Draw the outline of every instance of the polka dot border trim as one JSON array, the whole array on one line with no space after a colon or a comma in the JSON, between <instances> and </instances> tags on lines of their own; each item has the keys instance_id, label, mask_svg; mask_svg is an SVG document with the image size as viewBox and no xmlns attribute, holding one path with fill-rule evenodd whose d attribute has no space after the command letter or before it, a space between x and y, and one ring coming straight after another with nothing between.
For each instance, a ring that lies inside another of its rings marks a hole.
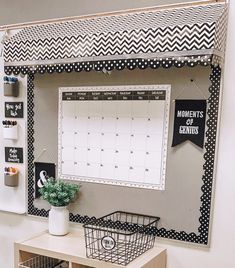
<instances>
[{"instance_id":1,"label":"polka dot border trim","mask_svg":"<svg viewBox=\"0 0 235 268\"><path fill-rule=\"evenodd\" d=\"M202 179L203 181L200 211L201 215L199 219L200 225L198 229L198 234L192 233L187 233L183 231L179 232L172 230L167 230L163 228L151 230L151 234L157 234L157 236L182 241L201 244L208 244L209 227L211 203L212 196L215 154L217 127L219 105L220 91L221 70L219 66L211 66L212 72L210 76L211 84L209 90L210 96L208 102L208 118L206 123L208 128L206 134L205 152L204 157L205 161L203 167L204 173ZM28 74L27 79L28 91L27 95L28 109L28 121L27 125L28 129L28 214L43 217L48 217L49 212L44 209L39 209L34 206L34 142L34 74L39 73L70 72L75 71L90 71L94 68L99 68L94 63L85 65L84 62L82 70L78 67L74 66L82 66L79 64L74 64L72 69L68 63L67 68L63 65L60 70L55 67L58 65L52 66L37 67L39 68L34 70L24 67L5 67L5 71L7 75L13 74L16 75L20 73L24 74ZM138 65L134 68L144 69L148 67L158 68L158 67L169 68L174 66L179 68L186 66L195 67L198 63L191 66L185 63L179 66L175 66L176 62L171 61L166 65L165 61L160 63L157 67L152 63L155 60L141 60L143 66ZM94 217L84 216L70 213L70 221L80 223L87 223L96 218ZM117 66L121 66L122 70L126 68L130 69L130 65L128 68L127 62L131 62L131 60L121 61L115 68L117 69ZM105 63L103 61L102 69L109 70L106 64L110 64L110 68L113 68L109 62ZM204 64L199 65L207 66L210 63ZM120 65L121 62L125 65Z\"/></svg>"},{"instance_id":2,"label":"polka dot border trim","mask_svg":"<svg viewBox=\"0 0 235 268\"><path fill-rule=\"evenodd\" d=\"M88 62L69 63L50 65L36 65L32 67L28 66L5 66L5 73L8 75L12 74L16 75L20 74L26 74L30 73L35 74L37 73L42 74L48 73L49 74L66 72L69 73L74 71L79 72L84 71L89 72L93 70L96 71L111 71L116 70L120 71L125 69L132 70L138 69L143 70L147 68L156 69L161 67L166 68L176 67L177 68L181 68L185 66L192 67L199 65L203 66L207 66L211 64L211 57L207 56L200 56L196 57L184 57L175 59L173 58L146 59L135 59L115 60Z\"/></svg>"}]
</instances>

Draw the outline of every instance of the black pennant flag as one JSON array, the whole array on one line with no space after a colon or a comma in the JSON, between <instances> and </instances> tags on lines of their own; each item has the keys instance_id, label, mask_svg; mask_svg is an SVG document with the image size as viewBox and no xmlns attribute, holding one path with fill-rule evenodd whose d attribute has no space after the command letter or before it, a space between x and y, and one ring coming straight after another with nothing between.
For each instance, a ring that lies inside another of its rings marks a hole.
<instances>
[{"instance_id":1,"label":"black pennant flag","mask_svg":"<svg viewBox=\"0 0 235 268\"><path fill-rule=\"evenodd\" d=\"M175 103L174 129L172 147L173 147L188 140L200 147L203 148L204 142L205 127L206 109L207 104L206 100L176 100Z\"/></svg>"}]
</instances>

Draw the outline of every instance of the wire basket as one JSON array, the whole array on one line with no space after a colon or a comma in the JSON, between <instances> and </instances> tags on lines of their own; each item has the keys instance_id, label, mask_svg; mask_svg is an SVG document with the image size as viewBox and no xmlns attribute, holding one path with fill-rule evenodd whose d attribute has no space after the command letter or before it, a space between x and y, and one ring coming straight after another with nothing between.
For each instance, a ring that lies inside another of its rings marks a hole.
<instances>
[{"instance_id":1,"label":"wire basket","mask_svg":"<svg viewBox=\"0 0 235 268\"><path fill-rule=\"evenodd\" d=\"M67 262L57 259L45 256L36 256L32 258L19 264L18 268L68 268L69 266Z\"/></svg>"},{"instance_id":2,"label":"wire basket","mask_svg":"<svg viewBox=\"0 0 235 268\"><path fill-rule=\"evenodd\" d=\"M129 213L120 211L116 211L101 218L92 220L88 223L83 225L85 234L86 254L88 258L98 259L103 261L110 262L122 265L126 265L145 252L154 246L157 224L160 218L156 217L139 214Z\"/></svg>"}]
</instances>

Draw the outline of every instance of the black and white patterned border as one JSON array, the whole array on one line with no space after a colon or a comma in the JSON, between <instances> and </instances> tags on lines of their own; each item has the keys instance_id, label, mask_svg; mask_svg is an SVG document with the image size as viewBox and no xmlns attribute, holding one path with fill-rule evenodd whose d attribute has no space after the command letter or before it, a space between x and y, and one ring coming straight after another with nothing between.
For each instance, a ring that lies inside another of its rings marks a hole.
<instances>
[{"instance_id":1,"label":"black and white patterned border","mask_svg":"<svg viewBox=\"0 0 235 268\"><path fill-rule=\"evenodd\" d=\"M10 74L18 75L19 73L26 74L30 73L35 75L36 73L43 74L48 73L50 74L55 72L58 73L66 72L69 73L74 71L79 72L84 71L89 72L93 70L96 71L103 71L108 72L114 70L120 71L125 69L132 70L139 69L143 70L147 68L156 69L160 67L167 68L175 67L180 68L184 66L193 67L198 65L207 66L211 64L212 60L212 56L193 56L189 57L165 58L143 59L134 59L114 60L100 61L88 62L66 63L44 65L26 66L5 66L5 73L9 75Z\"/></svg>"},{"instance_id":2,"label":"black and white patterned border","mask_svg":"<svg viewBox=\"0 0 235 268\"><path fill-rule=\"evenodd\" d=\"M114 69L118 70L122 70L126 68L130 70L151 68L155 69L160 67L167 68L174 67L181 68L184 66L194 67L198 65L206 66L210 65L212 72L210 76L211 84L209 91L210 92L208 112L206 139L205 149L206 149L204 156L205 161L203 167L204 173L202 179L203 181L200 211L201 215L199 219L200 225L198 229L198 235L194 233L178 232L174 230L166 230L165 228L157 229L154 232L160 237L201 244L208 245L209 228L213 183L215 158L216 140L220 90L221 70L219 66L216 67L210 64L212 59L209 58L203 59L191 58L191 60L157 59L159 60L151 59L152 60L144 59L122 60L102 62L88 62L69 64L64 64L44 66L37 66L32 69L25 66L17 67L5 67L5 73L8 75L12 74L16 75L20 74L27 74L28 82L27 94L28 108L28 195L28 214L38 216L47 217L49 212L44 209L39 209L35 207L33 203L34 199L34 81L34 74L38 73L40 74L57 72L57 73L77 71L89 71L93 70L98 71L110 71ZM95 217L82 216L78 214L74 214L70 213L70 220L73 222L82 223L86 223L95 218Z\"/></svg>"},{"instance_id":3,"label":"black and white patterned border","mask_svg":"<svg viewBox=\"0 0 235 268\"><path fill-rule=\"evenodd\" d=\"M110 59L127 57L131 58L141 57L144 55L159 56L182 55L213 54L222 57L224 50L227 17L225 12L228 5L222 2L199 6L185 6L181 8L172 8L160 10L156 9L141 11L124 12L123 14L106 14L106 15L54 23L37 25L24 28L8 39L4 43L4 56L5 64L12 66L19 64L34 64L35 61L39 61L43 64L50 63L54 64L53 61L62 62L65 58L68 62L85 61L106 60Z\"/></svg>"}]
</instances>

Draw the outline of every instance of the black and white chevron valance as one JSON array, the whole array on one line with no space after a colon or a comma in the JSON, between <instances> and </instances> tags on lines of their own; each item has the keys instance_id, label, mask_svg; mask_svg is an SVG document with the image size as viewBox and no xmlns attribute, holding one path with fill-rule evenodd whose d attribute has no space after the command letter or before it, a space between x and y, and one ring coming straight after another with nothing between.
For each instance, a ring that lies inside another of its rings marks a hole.
<instances>
[{"instance_id":1,"label":"black and white chevron valance","mask_svg":"<svg viewBox=\"0 0 235 268\"><path fill-rule=\"evenodd\" d=\"M226 33L227 11L227 5L224 3L216 3L211 5L195 6L173 9L145 11L95 17L51 24L45 24L25 28L6 41L4 45L4 52L5 66L23 66L80 62L89 61L142 58L157 58L208 55L215 57L218 63L223 58Z\"/></svg>"}]
</instances>

